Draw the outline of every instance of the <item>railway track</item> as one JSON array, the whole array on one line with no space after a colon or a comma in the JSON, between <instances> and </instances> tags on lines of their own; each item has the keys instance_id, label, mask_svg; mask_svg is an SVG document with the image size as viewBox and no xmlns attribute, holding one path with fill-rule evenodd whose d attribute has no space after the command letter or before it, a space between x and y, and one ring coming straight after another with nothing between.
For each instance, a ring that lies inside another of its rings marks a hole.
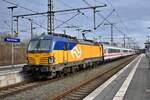
<instances>
[{"instance_id":1,"label":"railway track","mask_svg":"<svg viewBox=\"0 0 150 100\"><path fill-rule=\"evenodd\" d=\"M51 83L62 79L66 77L64 76L63 76L49 80L44 80L46 81L42 80L44 81L40 80L37 80L39 81L30 79L26 81L24 81L20 83L15 84L0 88L0 99L3 98L4 98L11 95L16 94L23 91L30 90L37 87ZM86 71L87 70L85 70L78 72L78 73ZM71 74L70 76L71 76L75 74ZM69 76L65 76L68 77L69 77Z\"/></svg>"},{"instance_id":2,"label":"railway track","mask_svg":"<svg viewBox=\"0 0 150 100\"><path fill-rule=\"evenodd\" d=\"M64 77L61 77L49 80L43 81L34 81L32 80L26 81L16 84L1 88L0 89L0 99L15 94L28 90L30 90L34 88L39 87L43 85L49 84L53 82L55 82L64 78L67 78L63 76ZM94 88L95 87L99 86L99 82L100 81L93 81L98 77L100 76L96 75L94 76L96 76L95 79L91 78L91 79L85 82L83 82L77 86L72 88L69 90L65 90L65 92L61 92L61 94L58 94L60 95L54 97L53 99L55 100L59 100L60 98L65 97L72 99L70 98L73 97L77 97L81 98L88 94L94 89L93 86L94 84ZM125 62L128 63L135 57L128 57L131 59L127 59L129 60ZM80 73L81 73L87 70L82 70L84 71L80 71L75 74ZM118 67L118 70L122 68L119 68L120 65L117 65L119 66L115 66ZM76 75L74 74L70 74L72 75L66 76L69 77L73 75ZM111 74L107 77L111 77L113 75ZM100 82L101 82L105 81L103 79L101 76L102 80ZM107 71L102 74L107 73L108 73ZM109 69L112 70L116 68L111 68L113 69ZM92 83L88 85L87 83ZM70 96L68 97L68 92ZM86 87L87 85L88 87L88 88ZM77 90L81 89L80 90L80 91ZM122 62L121 64L123 64ZM117 72L116 70L115 72Z\"/></svg>"},{"instance_id":3,"label":"railway track","mask_svg":"<svg viewBox=\"0 0 150 100\"><path fill-rule=\"evenodd\" d=\"M115 66L114 66L107 70L103 72L96 75L88 80L84 81L81 83L76 85L69 89L64 90L59 92L58 95L54 95L52 99L53 100L81 100L89 94L103 83L116 73L123 68L128 64L135 58L133 57L131 58L130 58L124 62L121 63ZM49 100L49 98L47 97L45 98Z\"/></svg>"},{"instance_id":4,"label":"railway track","mask_svg":"<svg viewBox=\"0 0 150 100\"><path fill-rule=\"evenodd\" d=\"M48 84L55 81L62 79L63 78L58 78L54 79L45 81L38 81L32 80L26 81L12 85L6 87L0 88L0 99L3 98L4 98L11 95L16 94L23 91L30 90L37 87Z\"/></svg>"},{"instance_id":5,"label":"railway track","mask_svg":"<svg viewBox=\"0 0 150 100\"><path fill-rule=\"evenodd\" d=\"M33 82L29 81L25 81L23 82L12 85L1 88L0 89L0 98L4 98L5 97L16 93L21 91L26 88L34 84L30 84Z\"/></svg>"}]
</instances>

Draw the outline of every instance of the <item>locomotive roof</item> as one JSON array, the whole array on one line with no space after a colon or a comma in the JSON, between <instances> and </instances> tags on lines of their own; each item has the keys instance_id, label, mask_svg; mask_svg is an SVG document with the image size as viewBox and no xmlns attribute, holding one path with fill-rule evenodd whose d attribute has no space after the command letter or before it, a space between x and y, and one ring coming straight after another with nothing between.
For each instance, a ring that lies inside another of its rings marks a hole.
<instances>
[{"instance_id":1,"label":"locomotive roof","mask_svg":"<svg viewBox=\"0 0 150 100\"><path fill-rule=\"evenodd\" d=\"M50 35L43 35L36 37L30 40L44 39L48 39L59 40L67 41L68 39L63 37Z\"/></svg>"},{"instance_id":2,"label":"locomotive roof","mask_svg":"<svg viewBox=\"0 0 150 100\"><path fill-rule=\"evenodd\" d=\"M68 35L44 35L46 34L39 36L30 40L33 41L31 40L44 39L51 39L57 41L62 40L60 41L70 42L74 42L84 44L89 44L93 45L97 43L91 40L82 40L84 39L80 40L79 40L74 37L72 37Z\"/></svg>"}]
</instances>

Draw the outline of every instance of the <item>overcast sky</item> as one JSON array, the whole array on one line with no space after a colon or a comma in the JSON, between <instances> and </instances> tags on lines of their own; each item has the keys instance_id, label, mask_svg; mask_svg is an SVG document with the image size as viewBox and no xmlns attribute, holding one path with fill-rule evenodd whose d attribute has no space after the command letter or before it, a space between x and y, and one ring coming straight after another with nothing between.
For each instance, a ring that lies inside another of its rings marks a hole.
<instances>
[{"instance_id":1,"label":"overcast sky","mask_svg":"<svg viewBox=\"0 0 150 100\"><path fill-rule=\"evenodd\" d=\"M115 23L115 27L118 29L114 28L114 37L116 42L123 42L122 38L124 33L129 37L131 37L136 40L136 41L142 48L144 45L144 43L146 39L146 36L150 34L150 30L147 29L148 26L150 26L150 5L150 0L86 0L89 4L94 5L102 5L107 4L107 7L102 8L98 8L97 11L99 11L96 15L96 25L97 25L103 21L103 18L98 14L102 14L105 17L109 15L112 11L112 9L116 9L116 12L113 13L107 20L108 20L113 23ZM0 0L0 28L1 32L10 31L10 22L11 18L10 14L10 10L7 9L8 6L12 6L14 4L7 3L6 1L17 4L24 7L32 10L33 11L29 11L25 9L19 7L13 11L15 15L32 13L39 12L46 12L47 10L47 0ZM85 14L84 15L80 14L66 24L56 29L56 32L63 32L63 30L66 30L68 34L76 36L78 36L76 29L69 29L63 28L69 25L72 25L80 27L82 29L89 29L93 30L93 15L92 10L84 10L86 11L81 11ZM66 9L83 7L87 7L89 5L87 5L81 0L53 0L54 2L54 10L59 10ZM39 27L39 26L34 24L35 30L34 29L34 34L39 34L45 32L46 32L47 24L47 19L46 15L42 15L38 16L31 16L27 18L33 18L34 22L44 27L44 28ZM90 38L101 36L102 36L103 40L109 41L110 35L110 26L102 24L97 30L92 32L92 33L87 34L87 37ZM30 36L30 22L26 19L19 18L19 23L20 37L23 38L29 38ZM78 13L76 12L72 13L63 14L65 13L56 14L55 17L55 27L62 23L62 21L64 21ZM14 21L14 26L16 26L15 22ZM121 32L117 31L117 29L121 31ZM106 20L105 23L107 23Z\"/></svg>"}]
</instances>

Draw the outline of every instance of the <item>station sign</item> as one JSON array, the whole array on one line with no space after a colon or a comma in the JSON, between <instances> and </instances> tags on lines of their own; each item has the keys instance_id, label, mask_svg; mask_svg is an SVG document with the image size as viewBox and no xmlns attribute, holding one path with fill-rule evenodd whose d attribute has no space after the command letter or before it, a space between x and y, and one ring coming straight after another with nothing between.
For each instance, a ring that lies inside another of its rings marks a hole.
<instances>
[{"instance_id":1,"label":"station sign","mask_svg":"<svg viewBox=\"0 0 150 100\"><path fill-rule=\"evenodd\" d=\"M6 42L15 43L19 43L20 41L20 39L18 38L5 38L4 41Z\"/></svg>"}]
</instances>

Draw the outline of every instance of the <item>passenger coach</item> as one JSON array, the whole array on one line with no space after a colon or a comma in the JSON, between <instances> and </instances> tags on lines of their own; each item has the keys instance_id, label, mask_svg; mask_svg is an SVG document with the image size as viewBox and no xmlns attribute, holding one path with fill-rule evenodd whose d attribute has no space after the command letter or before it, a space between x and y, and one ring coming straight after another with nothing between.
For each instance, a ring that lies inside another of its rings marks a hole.
<instances>
[{"instance_id":1,"label":"passenger coach","mask_svg":"<svg viewBox=\"0 0 150 100\"><path fill-rule=\"evenodd\" d=\"M105 61L110 60L111 60L123 57L135 54L135 51L131 49L126 48L122 48L108 45L103 45L104 51L104 60L107 60Z\"/></svg>"}]
</instances>

